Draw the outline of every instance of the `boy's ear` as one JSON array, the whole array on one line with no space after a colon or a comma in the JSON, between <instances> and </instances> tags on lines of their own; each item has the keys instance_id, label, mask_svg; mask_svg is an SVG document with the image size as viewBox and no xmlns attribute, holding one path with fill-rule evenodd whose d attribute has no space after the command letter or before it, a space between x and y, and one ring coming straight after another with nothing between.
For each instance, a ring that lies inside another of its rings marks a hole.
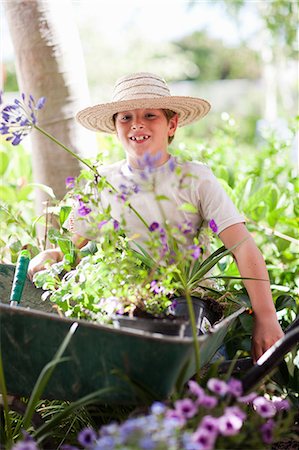
<instances>
[{"instance_id":1,"label":"boy's ear","mask_svg":"<svg viewBox=\"0 0 299 450\"><path fill-rule=\"evenodd\" d=\"M169 136L173 136L174 135L178 125L178 114L175 114L169 121Z\"/></svg>"}]
</instances>

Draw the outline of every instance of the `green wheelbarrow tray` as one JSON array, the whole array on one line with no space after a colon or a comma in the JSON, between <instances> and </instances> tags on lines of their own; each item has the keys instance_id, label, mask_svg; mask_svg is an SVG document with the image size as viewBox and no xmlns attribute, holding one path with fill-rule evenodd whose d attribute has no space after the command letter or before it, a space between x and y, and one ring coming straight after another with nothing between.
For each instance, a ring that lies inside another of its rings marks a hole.
<instances>
[{"instance_id":1,"label":"green wheelbarrow tray","mask_svg":"<svg viewBox=\"0 0 299 450\"><path fill-rule=\"evenodd\" d=\"M99 398L99 403L120 404L138 404L146 402L140 393L147 393L149 401L156 399L165 399L173 392L178 379L185 383L195 372L195 364L193 340L188 337L169 336L137 330L116 328L111 325L101 325L85 321L60 317L56 314L32 309L35 305L49 308L51 304L45 304L40 298L40 293L28 279L23 293L22 306L11 307L7 304L15 266L0 265L0 324L2 357L7 390L11 395L26 396L30 395L41 371L51 361L74 321L79 325L63 356L68 358L56 366L43 394L43 398L68 400L73 401L103 388L111 388ZM246 309L242 307L215 325L207 334L198 337L200 348L200 362L202 367L208 363L222 344L229 328L240 314Z\"/></svg>"}]
</instances>

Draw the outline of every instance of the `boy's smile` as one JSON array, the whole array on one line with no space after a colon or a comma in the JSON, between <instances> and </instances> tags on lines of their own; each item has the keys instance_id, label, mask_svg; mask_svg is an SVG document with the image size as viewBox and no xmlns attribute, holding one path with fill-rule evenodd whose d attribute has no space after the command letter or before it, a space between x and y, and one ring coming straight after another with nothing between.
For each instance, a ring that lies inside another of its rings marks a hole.
<instances>
[{"instance_id":1,"label":"boy's smile","mask_svg":"<svg viewBox=\"0 0 299 450\"><path fill-rule=\"evenodd\" d=\"M115 124L118 137L126 152L128 163L133 167L138 168L140 159L147 153L153 156L159 153L161 156L157 162L157 166L161 165L169 159L169 155L167 150L168 146L168 140L169 136L173 136L177 127L177 114L168 121L162 109L137 109L129 111L125 111L117 114L115 120Z\"/></svg>"}]
</instances>

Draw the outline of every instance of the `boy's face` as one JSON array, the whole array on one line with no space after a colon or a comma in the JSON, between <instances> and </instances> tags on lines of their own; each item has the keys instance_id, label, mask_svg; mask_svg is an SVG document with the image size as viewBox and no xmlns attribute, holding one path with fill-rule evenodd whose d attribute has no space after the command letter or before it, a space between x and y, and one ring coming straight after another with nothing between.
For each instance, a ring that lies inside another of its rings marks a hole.
<instances>
[{"instance_id":1,"label":"boy's face","mask_svg":"<svg viewBox=\"0 0 299 450\"><path fill-rule=\"evenodd\" d=\"M136 110L125 111L117 114L115 120L117 135L126 152L128 162L131 166L137 168L141 166L137 162L147 153L153 156L160 154L161 156L157 162L157 166L161 165L169 159L169 155L167 150L168 146L168 137L174 135L177 127L178 117L176 115L168 121L162 109L134 109Z\"/></svg>"}]
</instances>

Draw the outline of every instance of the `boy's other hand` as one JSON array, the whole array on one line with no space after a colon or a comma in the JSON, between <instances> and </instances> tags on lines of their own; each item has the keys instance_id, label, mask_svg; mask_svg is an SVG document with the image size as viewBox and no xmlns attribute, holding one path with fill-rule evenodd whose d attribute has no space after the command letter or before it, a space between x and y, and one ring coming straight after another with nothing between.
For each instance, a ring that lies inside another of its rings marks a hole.
<instances>
[{"instance_id":1,"label":"boy's other hand","mask_svg":"<svg viewBox=\"0 0 299 450\"><path fill-rule=\"evenodd\" d=\"M49 249L40 253L33 258L29 263L27 276L32 282L34 274L40 271L45 269L47 264L51 265L62 260L62 254L60 250L58 249Z\"/></svg>"},{"instance_id":2,"label":"boy's other hand","mask_svg":"<svg viewBox=\"0 0 299 450\"><path fill-rule=\"evenodd\" d=\"M284 334L278 322L275 314L264 315L266 316L262 317L254 317L254 323L252 341L252 348L251 350L254 364L272 345L284 336Z\"/></svg>"}]
</instances>

